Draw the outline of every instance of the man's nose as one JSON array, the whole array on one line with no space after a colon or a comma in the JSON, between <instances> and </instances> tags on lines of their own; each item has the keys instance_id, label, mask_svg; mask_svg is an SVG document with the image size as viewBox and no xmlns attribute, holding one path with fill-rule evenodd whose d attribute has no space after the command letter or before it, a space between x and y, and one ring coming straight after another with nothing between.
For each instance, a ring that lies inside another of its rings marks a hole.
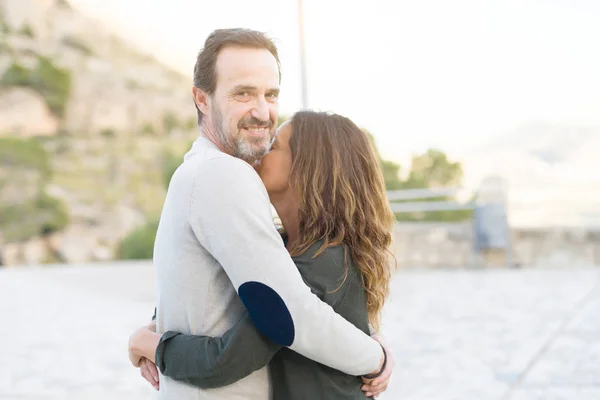
<instances>
[{"instance_id":1,"label":"man's nose","mask_svg":"<svg viewBox=\"0 0 600 400\"><path fill-rule=\"evenodd\" d=\"M251 115L255 118L265 122L270 120L270 116L269 109L267 101L263 98L262 97L258 99L257 100L255 106L251 111Z\"/></svg>"}]
</instances>

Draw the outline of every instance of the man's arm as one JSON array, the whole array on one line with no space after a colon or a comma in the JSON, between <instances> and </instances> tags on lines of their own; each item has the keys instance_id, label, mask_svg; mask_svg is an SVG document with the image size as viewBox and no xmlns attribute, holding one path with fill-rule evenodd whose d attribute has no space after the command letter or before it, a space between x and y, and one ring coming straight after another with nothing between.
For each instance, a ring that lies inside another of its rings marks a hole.
<instances>
[{"instance_id":1,"label":"man's arm","mask_svg":"<svg viewBox=\"0 0 600 400\"><path fill-rule=\"evenodd\" d=\"M361 375L378 371L383 359L383 351L378 343L336 313L313 294L303 281L274 226L268 196L256 172L246 162L231 158L218 158L208 162L196 177L192 194L189 221L198 240L219 262L228 275L257 328L274 341L318 362L352 375Z\"/></svg>"},{"instance_id":2,"label":"man's arm","mask_svg":"<svg viewBox=\"0 0 600 400\"><path fill-rule=\"evenodd\" d=\"M271 359L282 346L272 341L257 330L249 315L246 312L242 319L221 337L215 337L196 335L188 335L169 331L162 335L155 356L156 364L163 375L203 388L211 388L225 386L236 382L268 364Z\"/></svg>"}]
</instances>

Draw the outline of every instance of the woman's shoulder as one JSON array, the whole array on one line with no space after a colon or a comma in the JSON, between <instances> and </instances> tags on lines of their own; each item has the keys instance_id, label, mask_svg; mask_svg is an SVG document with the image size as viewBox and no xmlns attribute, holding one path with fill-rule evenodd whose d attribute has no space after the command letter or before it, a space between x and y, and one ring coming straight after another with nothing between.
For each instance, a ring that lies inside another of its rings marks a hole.
<instances>
[{"instance_id":1,"label":"woman's shoulder","mask_svg":"<svg viewBox=\"0 0 600 400\"><path fill-rule=\"evenodd\" d=\"M324 240L318 240L306 249L307 250L301 254L293 257L294 261L298 261L303 263L318 264L334 262L336 265L340 263L343 267L345 260L345 251L344 246L340 244L336 245L329 245L323 249L325 242Z\"/></svg>"},{"instance_id":2,"label":"woman's shoulder","mask_svg":"<svg viewBox=\"0 0 600 400\"><path fill-rule=\"evenodd\" d=\"M317 241L306 250L303 254L293 257L293 259L305 280L317 281L322 285L329 287L334 285L334 289L339 287L342 282L349 283L348 277L353 277L355 269L350 254L346 254L346 248L342 245L338 245L328 246L322 250L325 241Z\"/></svg>"}]
</instances>

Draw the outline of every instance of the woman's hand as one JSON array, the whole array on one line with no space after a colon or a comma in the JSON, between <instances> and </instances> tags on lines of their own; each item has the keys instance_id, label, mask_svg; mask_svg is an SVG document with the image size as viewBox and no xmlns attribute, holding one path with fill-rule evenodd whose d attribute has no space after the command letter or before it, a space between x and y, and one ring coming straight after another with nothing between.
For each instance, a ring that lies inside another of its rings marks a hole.
<instances>
[{"instance_id":1,"label":"woman's hand","mask_svg":"<svg viewBox=\"0 0 600 400\"><path fill-rule=\"evenodd\" d=\"M142 377L146 380L158 391L159 389L159 377L157 368L155 364L151 361L146 358L142 358L140 362L140 370Z\"/></svg>"},{"instance_id":2,"label":"woman's hand","mask_svg":"<svg viewBox=\"0 0 600 400\"><path fill-rule=\"evenodd\" d=\"M366 393L367 397L372 397L376 398L387 389L392 372L395 364L390 351L389 351L387 346L385 345L381 336L377 335L372 335L373 339L377 340L385 349L387 357L387 363L384 372L378 377L374 379L369 379L363 378L363 383L362 390Z\"/></svg>"},{"instance_id":3,"label":"woman's hand","mask_svg":"<svg viewBox=\"0 0 600 400\"><path fill-rule=\"evenodd\" d=\"M135 331L130 335L128 347L130 362L136 367L140 367L140 362L143 357L155 363L155 355L160 339L160 334L155 333L155 325L151 324L140 328Z\"/></svg>"}]
</instances>

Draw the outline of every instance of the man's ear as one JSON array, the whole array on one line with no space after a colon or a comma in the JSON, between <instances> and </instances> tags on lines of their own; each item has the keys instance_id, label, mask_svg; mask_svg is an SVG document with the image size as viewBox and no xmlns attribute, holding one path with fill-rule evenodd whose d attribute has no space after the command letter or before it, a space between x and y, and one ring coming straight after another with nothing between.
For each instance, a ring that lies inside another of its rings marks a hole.
<instances>
[{"instance_id":1,"label":"man's ear","mask_svg":"<svg viewBox=\"0 0 600 400\"><path fill-rule=\"evenodd\" d=\"M208 94L201 89L194 86L192 89L192 91L197 108L200 110L203 115L207 115L209 114L208 109L209 109L208 102L209 97Z\"/></svg>"}]
</instances>

